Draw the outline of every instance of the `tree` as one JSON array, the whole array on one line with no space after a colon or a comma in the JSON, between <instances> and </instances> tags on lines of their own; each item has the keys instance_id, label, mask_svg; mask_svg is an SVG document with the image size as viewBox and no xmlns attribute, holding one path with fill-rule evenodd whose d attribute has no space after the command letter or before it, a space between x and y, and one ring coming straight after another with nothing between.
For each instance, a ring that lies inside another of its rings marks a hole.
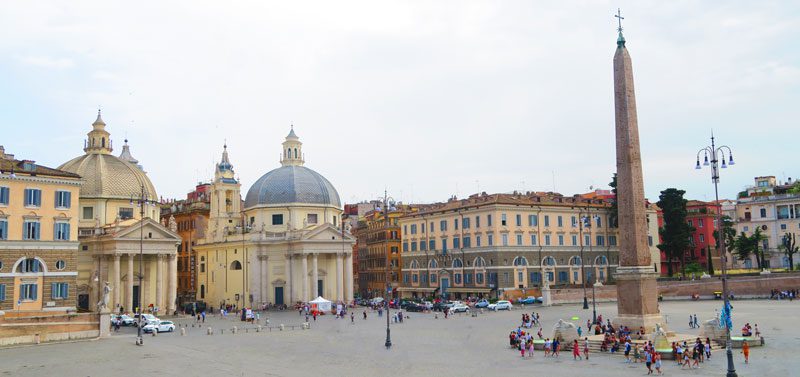
<instances>
[{"instance_id":1,"label":"tree","mask_svg":"<svg viewBox=\"0 0 800 377\"><path fill-rule=\"evenodd\" d=\"M800 247L797 246L795 240L795 234L786 232L782 239L782 243L781 247L788 258L789 266L790 271L794 269L793 255L800 251Z\"/></svg>"},{"instance_id":2,"label":"tree","mask_svg":"<svg viewBox=\"0 0 800 377\"><path fill-rule=\"evenodd\" d=\"M728 216L722 216L721 221L717 228L718 230L714 230L713 235L715 242L715 248L719 254L721 243L719 238L719 229L723 230L722 231L724 242L726 252L733 254L735 246L736 232L733 220ZM721 263L725 263L727 258L727 257L721 255ZM713 267L709 262L709 271L713 276ZM710 260L710 253L709 258Z\"/></svg>"},{"instance_id":3,"label":"tree","mask_svg":"<svg viewBox=\"0 0 800 377\"><path fill-rule=\"evenodd\" d=\"M752 245L749 237L742 231L739 236L737 236L734 242L734 246L736 253L738 259L743 261L749 259L753 253Z\"/></svg>"},{"instance_id":4,"label":"tree","mask_svg":"<svg viewBox=\"0 0 800 377\"><path fill-rule=\"evenodd\" d=\"M613 173L612 182L609 183L609 185L612 189L612 193L614 194L614 199L612 200L611 207L609 213L609 226L614 228L618 227L618 216L617 179L617 173Z\"/></svg>"},{"instance_id":5,"label":"tree","mask_svg":"<svg viewBox=\"0 0 800 377\"><path fill-rule=\"evenodd\" d=\"M734 243L738 259L743 260L749 259L751 255L755 256L758 268L759 269L765 268L764 257L764 250L760 247L761 243L766 237L761 232L760 228L756 228L752 235L748 236L743 232L735 239Z\"/></svg>"},{"instance_id":6,"label":"tree","mask_svg":"<svg viewBox=\"0 0 800 377\"><path fill-rule=\"evenodd\" d=\"M762 241L766 239L766 236L763 235L760 228L756 228L752 235L750 236L750 240L752 247L753 252L756 257L759 269L763 269L766 268L765 255L765 250L761 247Z\"/></svg>"},{"instance_id":7,"label":"tree","mask_svg":"<svg viewBox=\"0 0 800 377\"><path fill-rule=\"evenodd\" d=\"M686 262L685 258L686 250L690 248L692 242L691 238L694 228L688 225L686 218L687 214L686 205L688 201L682 197L686 191L673 188L669 188L661 192L657 205L661 208L663 213L664 225L658 232L661 237L662 243L657 246L660 250L664 252L667 259L668 274L671 276L673 272L672 261L679 256L681 263L681 270L685 276L685 266Z\"/></svg>"}]
</instances>

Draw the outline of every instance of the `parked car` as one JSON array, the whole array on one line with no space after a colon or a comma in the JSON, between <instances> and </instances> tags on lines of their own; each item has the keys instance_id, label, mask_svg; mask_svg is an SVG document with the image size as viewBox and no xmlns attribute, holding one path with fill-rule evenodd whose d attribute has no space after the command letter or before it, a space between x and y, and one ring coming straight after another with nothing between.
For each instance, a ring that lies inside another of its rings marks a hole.
<instances>
[{"instance_id":1,"label":"parked car","mask_svg":"<svg viewBox=\"0 0 800 377\"><path fill-rule=\"evenodd\" d=\"M148 321L143 324L142 328L142 332L146 333L150 333L155 330L156 330L159 323L159 321Z\"/></svg>"},{"instance_id":2,"label":"parked car","mask_svg":"<svg viewBox=\"0 0 800 377\"><path fill-rule=\"evenodd\" d=\"M427 310L431 310L433 307L433 303L432 303L429 301L424 301L420 304Z\"/></svg>"},{"instance_id":3,"label":"parked car","mask_svg":"<svg viewBox=\"0 0 800 377\"><path fill-rule=\"evenodd\" d=\"M159 319L153 315L148 313L144 313L143 315L142 313L143 320L142 320L145 324L151 322L159 321ZM134 322L133 325L137 327L139 326L139 318L140 314L136 314L133 318L134 318Z\"/></svg>"},{"instance_id":4,"label":"parked car","mask_svg":"<svg viewBox=\"0 0 800 377\"><path fill-rule=\"evenodd\" d=\"M422 305L415 303L409 303L404 309L405 311L412 312L423 312L426 308Z\"/></svg>"},{"instance_id":5,"label":"parked car","mask_svg":"<svg viewBox=\"0 0 800 377\"><path fill-rule=\"evenodd\" d=\"M532 296L527 296L529 297L517 299L517 303L519 304L523 304L527 305L534 304L538 302L536 297Z\"/></svg>"},{"instance_id":6,"label":"parked car","mask_svg":"<svg viewBox=\"0 0 800 377\"><path fill-rule=\"evenodd\" d=\"M498 311L499 310L510 310L513 306L511 302L506 300L500 300L493 304L489 304L487 308L490 310Z\"/></svg>"},{"instance_id":7,"label":"parked car","mask_svg":"<svg viewBox=\"0 0 800 377\"><path fill-rule=\"evenodd\" d=\"M116 317L116 320L120 322L120 325L125 326L129 326L134 325L135 321L136 320L132 317L126 314L123 314Z\"/></svg>"},{"instance_id":8,"label":"parked car","mask_svg":"<svg viewBox=\"0 0 800 377\"><path fill-rule=\"evenodd\" d=\"M475 303L475 308L487 308L489 305L489 301L485 299L482 299Z\"/></svg>"},{"instance_id":9,"label":"parked car","mask_svg":"<svg viewBox=\"0 0 800 377\"><path fill-rule=\"evenodd\" d=\"M432 305L432 310L437 311L443 311L449 309L449 306L452 304L443 301L442 302L438 302Z\"/></svg>"},{"instance_id":10,"label":"parked car","mask_svg":"<svg viewBox=\"0 0 800 377\"><path fill-rule=\"evenodd\" d=\"M466 305L462 303L456 303L449 309L451 313L464 312L468 312L470 308Z\"/></svg>"},{"instance_id":11,"label":"parked car","mask_svg":"<svg viewBox=\"0 0 800 377\"><path fill-rule=\"evenodd\" d=\"M162 332L173 332L176 328L173 322L169 321L154 321L150 322L142 328L142 331L146 333L152 333L153 331Z\"/></svg>"}]
</instances>

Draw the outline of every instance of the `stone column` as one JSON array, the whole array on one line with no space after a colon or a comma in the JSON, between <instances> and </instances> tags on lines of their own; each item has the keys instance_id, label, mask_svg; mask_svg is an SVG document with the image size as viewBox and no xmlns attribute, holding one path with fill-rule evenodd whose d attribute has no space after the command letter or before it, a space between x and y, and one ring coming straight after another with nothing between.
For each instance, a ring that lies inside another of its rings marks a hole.
<instances>
[{"instance_id":1,"label":"stone column","mask_svg":"<svg viewBox=\"0 0 800 377\"><path fill-rule=\"evenodd\" d=\"M343 288L343 256L341 253L337 253L336 256L336 301L344 301Z\"/></svg>"},{"instance_id":2,"label":"stone column","mask_svg":"<svg viewBox=\"0 0 800 377\"><path fill-rule=\"evenodd\" d=\"M268 256L263 254L260 258L261 271L260 278L261 293L260 298L261 302L264 303L268 301L269 278L268 265Z\"/></svg>"},{"instance_id":3,"label":"stone column","mask_svg":"<svg viewBox=\"0 0 800 377\"><path fill-rule=\"evenodd\" d=\"M348 303L353 300L353 268L352 253L347 253L345 260L345 272L344 276L345 280L345 298Z\"/></svg>"},{"instance_id":4,"label":"stone column","mask_svg":"<svg viewBox=\"0 0 800 377\"><path fill-rule=\"evenodd\" d=\"M315 299L323 294L322 292L318 292L318 279L319 281L318 272L318 253L313 253L312 258L312 286L313 298L311 299Z\"/></svg>"},{"instance_id":5,"label":"stone column","mask_svg":"<svg viewBox=\"0 0 800 377\"><path fill-rule=\"evenodd\" d=\"M134 299L133 294L134 294L133 290L135 278L134 273L134 262L135 254L128 254L127 279L127 293L126 298L125 309L129 312L134 312L133 303Z\"/></svg>"},{"instance_id":6,"label":"stone column","mask_svg":"<svg viewBox=\"0 0 800 377\"><path fill-rule=\"evenodd\" d=\"M290 306L294 303L293 299L292 290L292 254L285 254L285 276L286 282L284 296L284 303L289 306Z\"/></svg>"},{"instance_id":7,"label":"stone column","mask_svg":"<svg viewBox=\"0 0 800 377\"><path fill-rule=\"evenodd\" d=\"M171 315L175 312L176 308L177 282L177 256L173 254L168 256L168 290L167 295L168 301L166 306L167 308L167 314Z\"/></svg>"},{"instance_id":8,"label":"stone column","mask_svg":"<svg viewBox=\"0 0 800 377\"><path fill-rule=\"evenodd\" d=\"M102 293L103 287L102 283L101 262L101 257L97 255L93 256L95 271L92 275L91 279L94 286L95 294L95 301L90 303L90 309L96 306L93 306L102 300ZM93 281L96 277L97 281Z\"/></svg>"},{"instance_id":9,"label":"stone column","mask_svg":"<svg viewBox=\"0 0 800 377\"><path fill-rule=\"evenodd\" d=\"M156 282L155 301L154 305L158 307L160 312L163 308L163 254L156 254Z\"/></svg>"},{"instance_id":10,"label":"stone column","mask_svg":"<svg viewBox=\"0 0 800 377\"><path fill-rule=\"evenodd\" d=\"M301 257L301 262L302 270L301 268L302 289L302 293L301 300L305 302L311 301L308 298L309 293L308 284L309 280L308 271L308 255L304 253Z\"/></svg>"},{"instance_id":11,"label":"stone column","mask_svg":"<svg viewBox=\"0 0 800 377\"><path fill-rule=\"evenodd\" d=\"M109 304L109 308L113 312L118 313L118 306L121 301L121 297L120 293L121 289L120 274L120 256L121 255L117 254L112 255L113 269L113 274L111 277L111 283L113 288L112 294L113 298L111 303Z\"/></svg>"}]
</instances>

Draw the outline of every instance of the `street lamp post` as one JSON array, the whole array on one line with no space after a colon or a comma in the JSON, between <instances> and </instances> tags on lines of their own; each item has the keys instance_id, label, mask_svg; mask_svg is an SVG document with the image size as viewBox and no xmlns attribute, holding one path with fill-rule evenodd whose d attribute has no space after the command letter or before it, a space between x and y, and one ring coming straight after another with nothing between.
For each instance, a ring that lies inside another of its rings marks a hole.
<instances>
[{"instance_id":1,"label":"street lamp post","mask_svg":"<svg viewBox=\"0 0 800 377\"><path fill-rule=\"evenodd\" d=\"M383 199L384 221L384 231L386 247L385 279L386 289L386 299L384 300L384 304L386 311L386 335L385 346L387 349L391 347L392 343L390 333L390 322L389 311L390 309L389 300L392 289L391 290L390 273L390 256L391 250L389 244L390 235L389 234L389 220L390 222L389 213L391 208L389 207L390 203L394 207L394 200L387 195L389 194L385 191Z\"/></svg>"},{"instance_id":2,"label":"street lamp post","mask_svg":"<svg viewBox=\"0 0 800 377\"><path fill-rule=\"evenodd\" d=\"M241 297L242 304L240 307L241 310L245 311L246 303L245 295L246 291L246 271L247 259L245 232L250 232L251 226L246 223L246 215L242 212L242 221L241 226L237 226L237 228L241 228L242 240L242 246L243 252L242 257L243 261L242 266L242 277L243 281ZM238 299L237 302L238 305Z\"/></svg>"},{"instance_id":3,"label":"street lamp post","mask_svg":"<svg viewBox=\"0 0 800 377\"><path fill-rule=\"evenodd\" d=\"M717 207L717 230L719 234L720 245L720 256L722 276L722 282L724 302L724 310L730 317L730 306L727 280L726 255L726 244L721 232L722 220L721 206L719 202L718 185L719 182L720 168L727 168L727 165L734 165L731 149L726 145L716 146L714 137L712 132L711 141L711 145L703 148L698 151L695 169L702 169L699 158L702 152L704 156L703 166L709 166L709 155L711 155L710 161L712 181L714 185L716 203ZM725 321L727 367L727 377L737 377L733 362L730 329L727 318L719 318ZM726 150L728 154L728 162L726 165Z\"/></svg>"},{"instance_id":4,"label":"street lamp post","mask_svg":"<svg viewBox=\"0 0 800 377\"><path fill-rule=\"evenodd\" d=\"M139 268L138 281L139 279L138 303L137 307L139 315L137 332L136 345L143 345L143 338L142 334L143 320L142 310L143 300L143 235L145 212L145 206L157 204L157 201L150 199L145 191L144 185L141 185L139 197L131 197L130 202L131 206L135 203L140 207L140 240L139 244L140 248Z\"/></svg>"},{"instance_id":5,"label":"street lamp post","mask_svg":"<svg viewBox=\"0 0 800 377\"><path fill-rule=\"evenodd\" d=\"M585 281L584 260L584 251L583 232L583 228L586 217L579 215L579 234L580 244L581 272L581 276L583 291L583 309L588 309L588 303L586 287Z\"/></svg>"}]
</instances>

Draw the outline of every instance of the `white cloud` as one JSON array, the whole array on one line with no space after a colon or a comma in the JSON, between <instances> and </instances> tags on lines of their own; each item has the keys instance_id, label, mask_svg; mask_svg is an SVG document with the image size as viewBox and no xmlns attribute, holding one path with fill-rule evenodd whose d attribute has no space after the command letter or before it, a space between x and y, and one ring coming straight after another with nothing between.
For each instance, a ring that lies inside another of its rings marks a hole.
<instances>
[{"instance_id":1,"label":"white cloud","mask_svg":"<svg viewBox=\"0 0 800 377\"><path fill-rule=\"evenodd\" d=\"M17 61L23 64L32 66L40 68L57 69L65 69L74 67L74 61L70 59L66 58L56 58L45 56L15 56Z\"/></svg>"}]
</instances>

